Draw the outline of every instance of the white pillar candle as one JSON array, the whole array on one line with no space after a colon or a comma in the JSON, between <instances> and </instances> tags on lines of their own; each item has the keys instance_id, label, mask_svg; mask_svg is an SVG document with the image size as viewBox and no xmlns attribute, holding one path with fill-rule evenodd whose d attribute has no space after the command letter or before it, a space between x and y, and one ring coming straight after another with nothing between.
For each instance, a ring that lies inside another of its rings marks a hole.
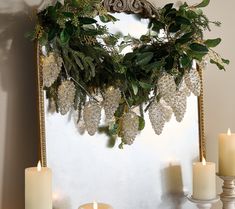
<instances>
[{"instance_id":1,"label":"white pillar candle","mask_svg":"<svg viewBox=\"0 0 235 209\"><path fill-rule=\"evenodd\" d=\"M103 203L99 203L93 202L95 203L91 203L85 204L79 207L79 209L113 209L113 207L107 204Z\"/></svg>"},{"instance_id":2,"label":"white pillar candle","mask_svg":"<svg viewBox=\"0 0 235 209\"><path fill-rule=\"evenodd\" d=\"M198 162L193 164L193 198L196 199L203 200L207 200L214 199L216 196L216 186L215 163L210 162L206 162L204 158L203 157L203 162Z\"/></svg>"},{"instance_id":3,"label":"white pillar candle","mask_svg":"<svg viewBox=\"0 0 235 209\"><path fill-rule=\"evenodd\" d=\"M41 167L41 165L39 161L38 166L39 167L34 167L25 169L25 209L52 209L52 173L50 169L45 167Z\"/></svg>"},{"instance_id":4,"label":"white pillar candle","mask_svg":"<svg viewBox=\"0 0 235 209\"><path fill-rule=\"evenodd\" d=\"M232 134L229 128L227 134L225 133L219 135L219 175L224 176L235 176L235 134Z\"/></svg>"}]
</instances>

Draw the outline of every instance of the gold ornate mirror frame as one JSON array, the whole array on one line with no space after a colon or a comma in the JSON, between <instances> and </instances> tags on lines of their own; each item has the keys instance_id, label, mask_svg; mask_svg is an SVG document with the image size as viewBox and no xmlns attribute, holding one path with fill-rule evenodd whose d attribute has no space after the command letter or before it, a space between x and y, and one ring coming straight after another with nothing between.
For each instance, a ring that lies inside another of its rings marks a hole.
<instances>
[{"instance_id":1,"label":"gold ornate mirror frame","mask_svg":"<svg viewBox=\"0 0 235 209\"><path fill-rule=\"evenodd\" d=\"M38 119L38 137L40 141L40 146L39 152L41 161L43 166L47 166L46 147L45 121L44 97L43 80L40 59L40 47L37 42L35 48L36 48L37 64L37 94L38 101L37 99ZM158 13L155 7L149 2L145 0L103 0L102 3L107 10L112 13L118 13L137 14L141 14L142 17L147 17L158 16ZM206 144L204 131L204 118L203 95L203 78L202 71L200 71L201 83L202 88L201 89L201 95L198 99L198 110L199 132L199 141L200 159L202 156L206 156Z\"/></svg>"}]
</instances>

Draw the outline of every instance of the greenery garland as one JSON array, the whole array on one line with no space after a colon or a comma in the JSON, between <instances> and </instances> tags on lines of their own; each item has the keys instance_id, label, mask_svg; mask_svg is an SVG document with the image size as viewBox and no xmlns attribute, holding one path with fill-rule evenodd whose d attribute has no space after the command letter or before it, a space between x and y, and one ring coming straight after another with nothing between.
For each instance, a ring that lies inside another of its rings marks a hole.
<instances>
[{"instance_id":1,"label":"greenery garland","mask_svg":"<svg viewBox=\"0 0 235 209\"><path fill-rule=\"evenodd\" d=\"M146 111L155 103L159 103L167 91L167 86L159 87L159 82L164 75L171 76L166 78L166 85L175 86L169 81L174 81L176 88L171 95L177 94L186 74L190 72L195 60L198 68L202 68L204 61L208 60L213 64L217 65L219 69L225 69L225 64L229 64L228 60L222 58L212 49L222 42L220 38L204 40L204 30L210 30L210 23L220 27L220 22L211 22L204 14L201 8L209 5L209 0L204 0L199 4L192 6L185 3L176 8L171 3L157 10L159 17L149 17L148 33L142 35L139 40L129 36L124 37L120 34L111 34L105 25L97 23L97 17L104 23L119 21L107 11L100 0L65 0L63 4L59 2L46 8L38 13L38 22L34 31L30 35L31 39L37 40L47 53L42 58L45 90L48 98L56 107L56 111L65 114L72 109L78 110L80 120L84 111L83 116L86 120L90 119L90 124L85 121L86 129L93 136L99 123L101 106L106 107L106 113L111 110L111 121L108 128L110 136L118 136L122 138L122 144L131 144L136 136L136 131L144 129L143 105ZM127 46L131 46L133 51L124 55L120 52ZM142 107L139 116L132 111L134 107ZM125 119L131 122L131 127L126 123ZM160 107L152 108L152 111L161 109ZM108 100L108 96L113 98L113 101ZM126 126L133 131L128 132ZM98 95L103 96L100 100ZM86 102L89 96L90 101ZM112 118L112 111L115 117ZM92 119L92 115L97 117ZM138 118L138 123L134 122Z\"/></svg>"}]
</instances>

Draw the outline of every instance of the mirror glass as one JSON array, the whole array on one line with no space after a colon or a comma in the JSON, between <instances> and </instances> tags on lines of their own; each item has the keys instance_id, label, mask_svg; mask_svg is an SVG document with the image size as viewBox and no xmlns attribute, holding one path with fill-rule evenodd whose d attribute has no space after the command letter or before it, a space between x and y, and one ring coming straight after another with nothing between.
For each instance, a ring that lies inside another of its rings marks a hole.
<instances>
[{"instance_id":1,"label":"mirror glass","mask_svg":"<svg viewBox=\"0 0 235 209\"><path fill-rule=\"evenodd\" d=\"M48 166L52 168L53 172L53 200L55 209L77 209L82 204L95 201L108 203L115 209L157 209L192 208L186 201L183 194L191 191L192 182L191 177L192 162L198 159L199 155L199 137L198 106L197 98L194 95L188 98L188 107L184 120L180 123L176 122L174 117L165 127L162 135L158 136L154 133L147 115L145 115L146 123L146 127L136 139L133 145L124 147L124 149L119 149L119 141L111 148L113 141L104 133L99 133L92 137L86 133L82 135L79 133L76 121L76 116L72 112L64 116L48 111L48 103L45 98L46 151ZM121 31L124 35L130 34L137 38L147 32L147 20L138 21L133 15L121 14L114 14L120 21L114 24L109 25L111 31L114 33Z\"/></svg>"}]
</instances>

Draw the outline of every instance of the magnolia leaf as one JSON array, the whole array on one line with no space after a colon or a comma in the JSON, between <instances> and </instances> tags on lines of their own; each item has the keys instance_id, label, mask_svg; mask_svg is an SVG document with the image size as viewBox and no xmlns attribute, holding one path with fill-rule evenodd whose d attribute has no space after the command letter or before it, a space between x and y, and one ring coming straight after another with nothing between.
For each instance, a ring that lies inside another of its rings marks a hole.
<instances>
[{"instance_id":1,"label":"magnolia leaf","mask_svg":"<svg viewBox=\"0 0 235 209\"><path fill-rule=\"evenodd\" d=\"M190 20L186 18L181 16L177 16L175 19L176 23L179 24L190 25L191 24Z\"/></svg>"},{"instance_id":2,"label":"magnolia leaf","mask_svg":"<svg viewBox=\"0 0 235 209\"><path fill-rule=\"evenodd\" d=\"M218 39L209 39L204 42L204 43L207 47L212 48L218 46L221 42L221 38L216 38Z\"/></svg>"},{"instance_id":3,"label":"magnolia leaf","mask_svg":"<svg viewBox=\"0 0 235 209\"><path fill-rule=\"evenodd\" d=\"M204 0L199 4L194 7L200 8L201 7L205 7L209 5L210 1L211 0Z\"/></svg>"},{"instance_id":4,"label":"magnolia leaf","mask_svg":"<svg viewBox=\"0 0 235 209\"><path fill-rule=\"evenodd\" d=\"M154 86L153 85L148 83L139 81L139 85L144 89L150 89Z\"/></svg>"},{"instance_id":5,"label":"magnolia leaf","mask_svg":"<svg viewBox=\"0 0 235 209\"><path fill-rule=\"evenodd\" d=\"M88 24L92 24L97 23L97 20L93 19L94 18L84 17L79 17L79 21L80 23L85 25Z\"/></svg>"},{"instance_id":6,"label":"magnolia leaf","mask_svg":"<svg viewBox=\"0 0 235 209\"><path fill-rule=\"evenodd\" d=\"M151 60L153 58L154 54L153 52L146 52L142 53L138 55L137 56L136 65L143 65L141 66L148 64Z\"/></svg>"},{"instance_id":7,"label":"magnolia leaf","mask_svg":"<svg viewBox=\"0 0 235 209\"><path fill-rule=\"evenodd\" d=\"M191 63L191 59L185 54L181 57L180 62L180 63L183 68L185 68L189 67Z\"/></svg>"},{"instance_id":8,"label":"magnolia leaf","mask_svg":"<svg viewBox=\"0 0 235 209\"><path fill-rule=\"evenodd\" d=\"M192 43L191 45L190 43L190 48L191 50L196 52L199 53L208 53L209 50L208 50L207 46L197 43Z\"/></svg>"}]
</instances>

